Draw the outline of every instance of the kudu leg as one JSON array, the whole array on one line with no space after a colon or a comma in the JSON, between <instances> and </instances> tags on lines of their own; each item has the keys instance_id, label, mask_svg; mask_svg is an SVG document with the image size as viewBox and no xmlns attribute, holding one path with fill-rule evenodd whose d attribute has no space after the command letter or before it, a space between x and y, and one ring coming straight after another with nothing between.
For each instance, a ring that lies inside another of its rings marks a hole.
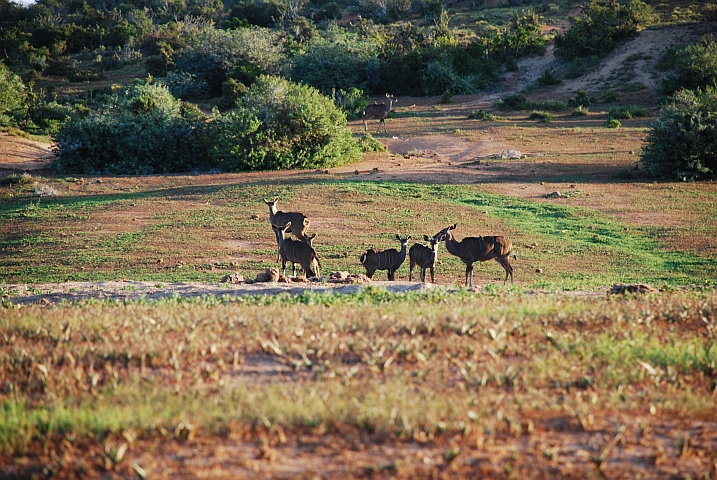
<instances>
[{"instance_id":1,"label":"kudu leg","mask_svg":"<svg viewBox=\"0 0 717 480\"><path fill-rule=\"evenodd\" d=\"M431 281L432 284L435 284L434 273L434 268L432 267L430 267Z\"/></svg>"},{"instance_id":2,"label":"kudu leg","mask_svg":"<svg viewBox=\"0 0 717 480\"><path fill-rule=\"evenodd\" d=\"M472 287L473 273L473 265L474 264L470 263L466 265L466 286L468 286Z\"/></svg>"},{"instance_id":3,"label":"kudu leg","mask_svg":"<svg viewBox=\"0 0 717 480\"><path fill-rule=\"evenodd\" d=\"M513 283L513 268L510 264L509 259L508 260L509 255L505 255L507 256L497 257L496 259L500 265L505 269L506 275L504 281L504 285L510 275L511 283Z\"/></svg>"}]
</instances>

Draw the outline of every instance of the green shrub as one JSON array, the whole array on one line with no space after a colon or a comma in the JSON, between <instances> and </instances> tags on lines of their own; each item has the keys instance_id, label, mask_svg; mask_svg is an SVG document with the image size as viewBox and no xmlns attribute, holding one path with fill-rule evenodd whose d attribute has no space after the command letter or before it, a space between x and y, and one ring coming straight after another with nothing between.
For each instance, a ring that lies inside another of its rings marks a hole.
<instances>
[{"instance_id":1,"label":"green shrub","mask_svg":"<svg viewBox=\"0 0 717 480\"><path fill-rule=\"evenodd\" d=\"M608 118L613 119L627 119L645 117L649 117L649 111L645 108L634 105L629 105L625 106L619 106L611 107L608 114Z\"/></svg>"},{"instance_id":2,"label":"green shrub","mask_svg":"<svg viewBox=\"0 0 717 480\"><path fill-rule=\"evenodd\" d=\"M360 157L360 151L349 130L345 128L346 118L342 111L335 106L331 100L312 87L293 83L277 77L262 76L246 91L239 108L224 115L217 115L208 126L213 146L211 151L212 159L220 168L233 171L250 170L268 170L298 168L321 168L347 163Z\"/></svg>"},{"instance_id":3,"label":"green shrub","mask_svg":"<svg viewBox=\"0 0 717 480\"><path fill-rule=\"evenodd\" d=\"M700 43L688 46L673 52L669 64L663 56L662 62L671 66L671 72L663 81L661 87L662 93L670 94L681 88L692 90L717 85L717 41L711 36L705 36ZM671 55L669 49L665 56Z\"/></svg>"},{"instance_id":4,"label":"green shrub","mask_svg":"<svg viewBox=\"0 0 717 480\"><path fill-rule=\"evenodd\" d=\"M349 120L360 118L364 109L369 103L362 90L353 87L346 90L340 89L332 92L335 105L343 110Z\"/></svg>"},{"instance_id":5,"label":"green shrub","mask_svg":"<svg viewBox=\"0 0 717 480\"><path fill-rule=\"evenodd\" d=\"M528 118L530 120L535 120L539 121L543 123L547 123L553 120L555 117L553 114L545 111L532 111Z\"/></svg>"},{"instance_id":6,"label":"green shrub","mask_svg":"<svg viewBox=\"0 0 717 480\"><path fill-rule=\"evenodd\" d=\"M588 107L593 105L597 103L597 99L593 97L589 97L585 90L578 90L576 96L568 101L568 105L572 107L576 107L581 106Z\"/></svg>"},{"instance_id":7,"label":"green shrub","mask_svg":"<svg viewBox=\"0 0 717 480\"><path fill-rule=\"evenodd\" d=\"M442 104L447 104L451 102L452 94L450 93L451 92L447 90L442 94L440 102Z\"/></svg>"},{"instance_id":8,"label":"green shrub","mask_svg":"<svg viewBox=\"0 0 717 480\"><path fill-rule=\"evenodd\" d=\"M540 76L537 80L538 85L542 87L559 84L562 80L554 74L552 70L548 69Z\"/></svg>"},{"instance_id":9,"label":"green shrub","mask_svg":"<svg viewBox=\"0 0 717 480\"><path fill-rule=\"evenodd\" d=\"M494 105L495 108L506 111L509 110L529 110L537 107L537 104L529 101L527 99L524 95L519 94L515 94L504 97L498 100Z\"/></svg>"},{"instance_id":10,"label":"green shrub","mask_svg":"<svg viewBox=\"0 0 717 480\"><path fill-rule=\"evenodd\" d=\"M609 119L606 124L606 127L612 129L616 129L621 127L622 126L619 120L615 119Z\"/></svg>"},{"instance_id":11,"label":"green shrub","mask_svg":"<svg viewBox=\"0 0 717 480\"><path fill-rule=\"evenodd\" d=\"M367 133L359 139L358 144L362 152L366 153L369 152L382 152L387 150L386 146L381 142L374 138L370 133Z\"/></svg>"},{"instance_id":12,"label":"green shrub","mask_svg":"<svg viewBox=\"0 0 717 480\"><path fill-rule=\"evenodd\" d=\"M206 170L212 166L207 163L206 149L200 140L206 121L205 116L195 109L185 107L169 93L167 87L159 84L141 84L128 88L122 96L116 97L114 104L95 115L83 118L73 118L62 125L53 137L57 144L58 154L53 166L59 173L93 174L152 174Z\"/></svg>"},{"instance_id":13,"label":"green shrub","mask_svg":"<svg viewBox=\"0 0 717 480\"><path fill-rule=\"evenodd\" d=\"M468 116L468 119L480 120L489 121L498 121L502 118L497 116L480 109L471 112Z\"/></svg>"},{"instance_id":14,"label":"green shrub","mask_svg":"<svg viewBox=\"0 0 717 480\"><path fill-rule=\"evenodd\" d=\"M692 180L710 178L717 178L717 88L709 87L699 91L679 90L661 110L659 118L650 125L650 130L644 144L641 159L644 169L648 174L659 177L684 180Z\"/></svg>"},{"instance_id":15,"label":"green shrub","mask_svg":"<svg viewBox=\"0 0 717 480\"><path fill-rule=\"evenodd\" d=\"M586 116L589 114L588 109L587 107L580 105L572 112L572 116L578 117L581 116Z\"/></svg>"},{"instance_id":16,"label":"green shrub","mask_svg":"<svg viewBox=\"0 0 717 480\"><path fill-rule=\"evenodd\" d=\"M552 100L548 100L538 105L541 109L553 111L563 111L567 109L567 105L563 102Z\"/></svg>"},{"instance_id":17,"label":"green shrub","mask_svg":"<svg viewBox=\"0 0 717 480\"><path fill-rule=\"evenodd\" d=\"M21 79L7 69L4 64L0 63L0 126L17 125L17 117L22 116L26 108L25 99L25 87Z\"/></svg>"},{"instance_id":18,"label":"green shrub","mask_svg":"<svg viewBox=\"0 0 717 480\"><path fill-rule=\"evenodd\" d=\"M573 19L573 27L563 35L558 35L555 39L555 56L565 61L572 61L577 58L583 58L593 56L604 57L615 48L619 41L636 34L639 28L649 24L652 20L651 7L640 0L632 0L624 5L617 0L592 0L587 3L580 16Z\"/></svg>"}]
</instances>

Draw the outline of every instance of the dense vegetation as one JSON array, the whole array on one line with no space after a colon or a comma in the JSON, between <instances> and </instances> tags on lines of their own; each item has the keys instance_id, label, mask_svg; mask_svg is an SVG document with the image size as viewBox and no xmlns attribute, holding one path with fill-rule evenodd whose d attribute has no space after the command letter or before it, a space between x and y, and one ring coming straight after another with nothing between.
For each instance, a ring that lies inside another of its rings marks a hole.
<instances>
[{"instance_id":1,"label":"dense vegetation","mask_svg":"<svg viewBox=\"0 0 717 480\"><path fill-rule=\"evenodd\" d=\"M674 179L689 180L709 178L717 178L717 87L708 87L697 91L685 90L678 91L661 110L660 118L653 123L643 150L642 162L651 175Z\"/></svg>"}]
</instances>

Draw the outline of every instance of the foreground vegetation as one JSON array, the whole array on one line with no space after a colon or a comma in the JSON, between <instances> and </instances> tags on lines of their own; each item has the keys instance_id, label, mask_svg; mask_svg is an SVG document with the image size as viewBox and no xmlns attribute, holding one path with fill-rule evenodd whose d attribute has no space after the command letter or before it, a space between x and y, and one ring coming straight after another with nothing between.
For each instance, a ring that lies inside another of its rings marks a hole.
<instances>
[{"instance_id":1,"label":"foreground vegetation","mask_svg":"<svg viewBox=\"0 0 717 480\"><path fill-rule=\"evenodd\" d=\"M579 426L549 432L552 455L540 454L540 447L521 446L517 455L484 468L498 472L508 465L519 472L528 457L537 455L536 469L560 468L570 460L583 472L611 468L604 441L594 446L587 440L591 432L614 434L621 428L630 431L619 449L636 448L640 434L650 447L638 455L672 458L633 470L658 474L666 463L684 473L707 473L710 447L688 426L690 419L716 418L712 394L717 384L717 354L714 348L717 299L714 290L663 293L634 297L578 297L525 295L501 288L477 295L471 291L392 294L370 286L353 295L307 294L298 297L250 298L225 297L122 304L95 302L51 308L31 307L4 311L0 317L0 446L6 467L41 446L69 453L47 465L56 471L72 470L71 458L82 455L84 438L103 447L105 467L127 473L136 465L147 467L151 462L139 446L144 442L194 442L204 438L245 438L259 449L261 436L277 449L305 431L327 437L343 432L360 431L373 441L408 440L438 442L455 436L457 447L432 469L444 470L457 457L455 468L469 468L475 455L508 438L546 439L551 419L562 418ZM672 439L657 438L647 431L676 418L680 423ZM585 457L562 456L573 440L588 451ZM678 447L690 437L691 462L686 462ZM408 472L427 467L408 464L401 466Z\"/></svg>"}]
</instances>

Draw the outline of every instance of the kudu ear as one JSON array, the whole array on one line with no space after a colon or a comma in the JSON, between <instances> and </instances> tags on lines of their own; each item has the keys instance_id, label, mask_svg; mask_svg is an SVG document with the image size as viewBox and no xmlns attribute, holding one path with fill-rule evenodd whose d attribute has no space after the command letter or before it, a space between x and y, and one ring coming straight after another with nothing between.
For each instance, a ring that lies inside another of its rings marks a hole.
<instances>
[{"instance_id":1,"label":"kudu ear","mask_svg":"<svg viewBox=\"0 0 717 480\"><path fill-rule=\"evenodd\" d=\"M426 241L430 241L431 239L431 238L424 234L423 237L425 242Z\"/></svg>"},{"instance_id":2,"label":"kudu ear","mask_svg":"<svg viewBox=\"0 0 717 480\"><path fill-rule=\"evenodd\" d=\"M284 229L288 229L291 225L291 223L289 220L289 223L288 221L284 227Z\"/></svg>"},{"instance_id":3,"label":"kudu ear","mask_svg":"<svg viewBox=\"0 0 717 480\"><path fill-rule=\"evenodd\" d=\"M303 223L304 226L308 226L310 224L310 220L308 218L304 218Z\"/></svg>"},{"instance_id":4,"label":"kudu ear","mask_svg":"<svg viewBox=\"0 0 717 480\"><path fill-rule=\"evenodd\" d=\"M396 239L400 241L401 241L400 235L398 234L396 234Z\"/></svg>"},{"instance_id":5,"label":"kudu ear","mask_svg":"<svg viewBox=\"0 0 717 480\"><path fill-rule=\"evenodd\" d=\"M406 239L406 242L410 241L412 237L410 234Z\"/></svg>"},{"instance_id":6,"label":"kudu ear","mask_svg":"<svg viewBox=\"0 0 717 480\"><path fill-rule=\"evenodd\" d=\"M448 230L452 230L456 229L457 225L458 224L453 224L453 225L448 227Z\"/></svg>"},{"instance_id":7,"label":"kudu ear","mask_svg":"<svg viewBox=\"0 0 717 480\"><path fill-rule=\"evenodd\" d=\"M277 195L274 199L274 202L277 202L279 198Z\"/></svg>"},{"instance_id":8,"label":"kudu ear","mask_svg":"<svg viewBox=\"0 0 717 480\"><path fill-rule=\"evenodd\" d=\"M391 94L387 93L384 95L388 98L391 96L389 95Z\"/></svg>"}]
</instances>

